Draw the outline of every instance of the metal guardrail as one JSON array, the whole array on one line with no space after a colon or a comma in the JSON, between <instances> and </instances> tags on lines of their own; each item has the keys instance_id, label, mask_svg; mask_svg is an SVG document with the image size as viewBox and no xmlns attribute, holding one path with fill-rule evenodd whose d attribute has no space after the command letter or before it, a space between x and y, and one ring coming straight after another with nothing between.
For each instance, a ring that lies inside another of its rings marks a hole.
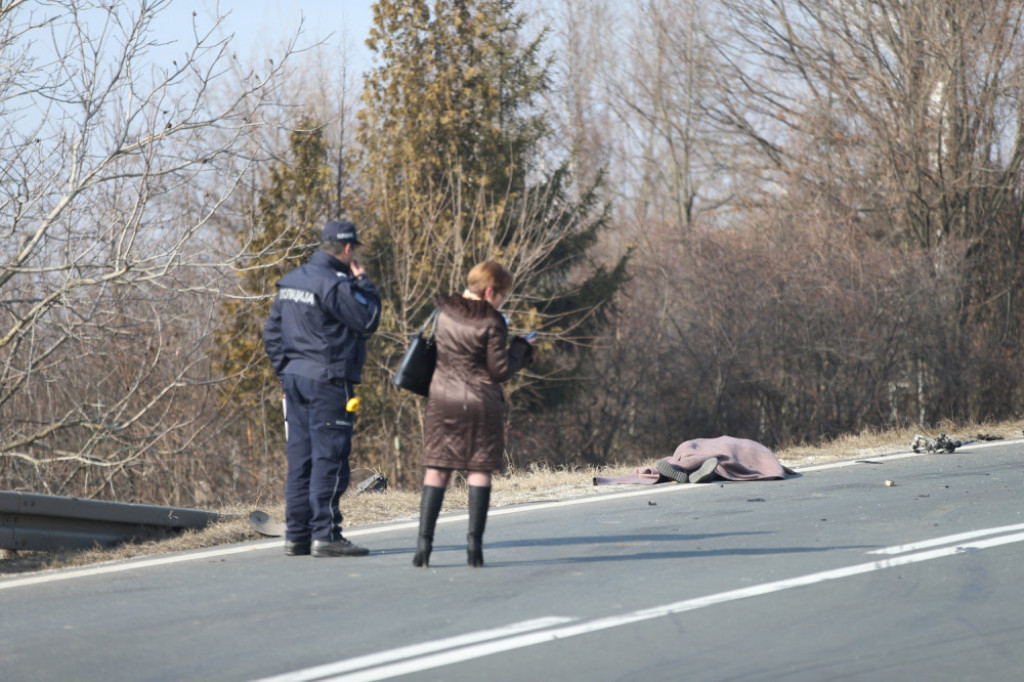
<instances>
[{"instance_id":1,"label":"metal guardrail","mask_svg":"<svg viewBox=\"0 0 1024 682\"><path fill-rule=\"evenodd\" d=\"M187 509L80 499L37 494L0 491L0 548L19 550L48 550L62 548L88 548L97 544L106 545L133 539L144 539L161 530L175 530L204 527L221 517L218 513Z\"/></svg>"}]
</instances>

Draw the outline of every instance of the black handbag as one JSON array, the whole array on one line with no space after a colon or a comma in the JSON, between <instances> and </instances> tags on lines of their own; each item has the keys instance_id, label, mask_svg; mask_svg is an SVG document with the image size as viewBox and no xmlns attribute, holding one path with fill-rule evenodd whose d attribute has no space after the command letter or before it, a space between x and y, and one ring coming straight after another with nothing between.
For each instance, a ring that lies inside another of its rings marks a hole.
<instances>
[{"instance_id":1,"label":"black handbag","mask_svg":"<svg viewBox=\"0 0 1024 682\"><path fill-rule=\"evenodd\" d=\"M430 386L436 363L436 347L434 341L434 335L437 319L440 311L436 308L416 334L411 337L409 346L391 382L400 388L405 389L422 396L428 396Z\"/></svg>"}]
</instances>

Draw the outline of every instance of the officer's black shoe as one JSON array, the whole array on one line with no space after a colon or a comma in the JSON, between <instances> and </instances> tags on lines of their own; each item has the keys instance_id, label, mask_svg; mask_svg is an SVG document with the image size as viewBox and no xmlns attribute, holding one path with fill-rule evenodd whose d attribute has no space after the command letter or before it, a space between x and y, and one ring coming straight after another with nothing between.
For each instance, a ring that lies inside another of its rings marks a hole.
<instances>
[{"instance_id":1,"label":"officer's black shoe","mask_svg":"<svg viewBox=\"0 0 1024 682\"><path fill-rule=\"evenodd\" d=\"M354 545L343 537L335 541L313 540L311 551L313 557L332 557L355 556L366 556L370 551L366 548Z\"/></svg>"},{"instance_id":2,"label":"officer's black shoe","mask_svg":"<svg viewBox=\"0 0 1024 682\"><path fill-rule=\"evenodd\" d=\"M295 541L286 539L284 551L287 556L303 556L311 554L311 540L303 540Z\"/></svg>"}]
</instances>

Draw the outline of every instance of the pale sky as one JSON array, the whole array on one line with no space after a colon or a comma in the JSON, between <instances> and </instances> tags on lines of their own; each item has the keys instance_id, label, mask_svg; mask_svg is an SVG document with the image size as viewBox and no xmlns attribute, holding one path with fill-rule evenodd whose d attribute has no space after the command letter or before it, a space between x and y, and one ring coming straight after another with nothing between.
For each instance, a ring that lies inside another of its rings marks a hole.
<instances>
[{"instance_id":1,"label":"pale sky","mask_svg":"<svg viewBox=\"0 0 1024 682\"><path fill-rule=\"evenodd\" d=\"M357 71L369 66L369 52L364 46L372 21L372 0L173 0L160 14L156 26L161 39L176 40L188 43L192 35L193 12L197 12L197 19L201 26L209 27L218 7L220 15L228 15L223 25L226 34L235 34L233 42L240 58L270 53L298 29L301 16L305 18L300 44L311 44L319 40L326 40L334 47L349 46Z\"/></svg>"}]
</instances>

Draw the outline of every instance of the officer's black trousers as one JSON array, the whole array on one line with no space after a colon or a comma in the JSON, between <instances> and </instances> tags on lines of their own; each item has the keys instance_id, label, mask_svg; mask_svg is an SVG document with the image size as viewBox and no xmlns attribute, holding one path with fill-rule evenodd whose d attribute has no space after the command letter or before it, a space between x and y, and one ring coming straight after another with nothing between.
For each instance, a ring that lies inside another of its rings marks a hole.
<instances>
[{"instance_id":1,"label":"officer's black trousers","mask_svg":"<svg viewBox=\"0 0 1024 682\"><path fill-rule=\"evenodd\" d=\"M291 540L336 540L340 538L342 518L338 508L338 500L349 484L350 474L349 456L355 415L346 411L346 403L353 395L353 387L349 382L326 383L295 375L282 376L286 402L288 476L286 483L286 539Z\"/></svg>"}]
</instances>

